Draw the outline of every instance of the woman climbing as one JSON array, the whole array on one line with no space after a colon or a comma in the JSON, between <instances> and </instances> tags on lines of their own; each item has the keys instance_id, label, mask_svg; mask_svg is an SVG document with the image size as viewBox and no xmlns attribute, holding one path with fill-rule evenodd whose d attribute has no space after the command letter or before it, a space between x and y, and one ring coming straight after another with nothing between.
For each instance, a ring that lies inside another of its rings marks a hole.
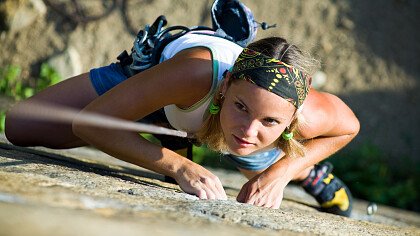
<instances>
[{"instance_id":1,"label":"woman climbing","mask_svg":"<svg viewBox=\"0 0 420 236\"><path fill-rule=\"evenodd\" d=\"M118 63L103 67L61 82L14 106L6 115L6 136L13 144L23 146L43 146L53 148L68 148L91 145L113 156L174 178L184 191L204 199L225 199L226 195L218 178L203 167L170 150L149 142L134 132L103 128L82 122L83 113L95 113L127 120L136 121L157 112L162 108L170 126L187 132L209 147L223 153L250 179L240 191L237 200L260 206L279 208L285 186L291 181L300 181L305 189L319 200L323 210L347 216L351 210L351 196L344 184L331 174L331 165L316 165L349 143L359 131L359 123L352 111L336 96L310 88L310 60L305 58L299 49L282 38L273 37L256 41L244 49L225 39L205 35L187 34L169 44L162 53L162 63L127 79ZM80 113L74 116L72 124L31 119L22 110L38 102L46 102L78 109Z\"/></svg>"},{"instance_id":2,"label":"woman climbing","mask_svg":"<svg viewBox=\"0 0 420 236\"><path fill-rule=\"evenodd\" d=\"M266 38L252 43L244 48L225 38L205 34L187 33L166 45L160 56L159 64L130 77L122 63L114 63L71 78L48 88L32 97L15 105L6 115L5 134L11 143L21 146L43 146L51 148L69 148L91 145L115 157L173 178L186 193L197 195L200 199L226 199L226 195L220 180L210 171L173 151L184 147L182 142L176 143L161 135L162 146L151 143L134 132L96 125L82 118L89 114L98 114L130 121L143 121L188 132L189 137L224 155L250 180L241 188L237 201L272 208L279 208L283 197L283 190L289 182L296 181L319 202L323 211L349 216L353 204L350 192L338 178L331 174L332 166L328 164L318 164L349 143L359 131L359 122L349 107L334 95L311 88L311 76L318 63L307 57L294 45L279 37ZM77 111L69 118L72 122L34 119L26 110L40 103L49 104L53 107L68 107Z\"/></svg>"}]
</instances>

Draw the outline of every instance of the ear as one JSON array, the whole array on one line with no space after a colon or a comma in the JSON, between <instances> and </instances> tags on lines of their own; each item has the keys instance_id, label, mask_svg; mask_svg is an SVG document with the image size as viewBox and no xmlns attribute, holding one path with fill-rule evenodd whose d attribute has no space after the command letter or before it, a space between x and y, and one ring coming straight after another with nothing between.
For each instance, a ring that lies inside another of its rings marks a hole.
<instances>
[{"instance_id":1,"label":"ear","mask_svg":"<svg viewBox=\"0 0 420 236\"><path fill-rule=\"evenodd\" d=\"M225 95L226 92L228 88L229 82L231 78L231 74L228 70L227 72L226 70L224 78L220 87L220 93L224 95Z\"/></svg>"},{"instance_id":2,"label":"ear","mask_svg":"<svg viewBox=\"0 0 420 236\"><path fill-rule=\"evenodd\" d=\"M312 86L312 80L313 80L312 76L309 76L307 79L307 86L310 87Z\"/></svg>"}]
</instances>

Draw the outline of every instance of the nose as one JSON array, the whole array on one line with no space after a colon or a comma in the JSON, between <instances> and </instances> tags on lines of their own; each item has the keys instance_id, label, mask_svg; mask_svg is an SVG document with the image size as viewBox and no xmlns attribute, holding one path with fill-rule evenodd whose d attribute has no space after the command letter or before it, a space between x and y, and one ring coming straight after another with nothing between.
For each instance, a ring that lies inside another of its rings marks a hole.
<instances>
[{"instance_id":1,"label":"nose","mask_svg":"<svg viewBox=\"0 0 420 236\"><path fill-rule=\"evenodd\" d=\"M242 131L245 137L256 137L258 135L259 121L257 120L249 120L248 122L244 122L244 123L241 128Z\"/></svg>"}]
</instances>

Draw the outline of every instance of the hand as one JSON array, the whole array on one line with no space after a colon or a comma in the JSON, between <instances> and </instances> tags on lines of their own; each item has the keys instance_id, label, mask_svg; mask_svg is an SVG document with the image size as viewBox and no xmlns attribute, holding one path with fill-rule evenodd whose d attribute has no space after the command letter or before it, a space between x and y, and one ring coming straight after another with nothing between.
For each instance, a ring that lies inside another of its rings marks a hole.
<instances>
[{"instance_id":1,"label":"hand","mask_svg":"<svg viewBox=\"0 0 420 236\"><path fill-rule=\"evenodd\" d=\"M240 192L237 197L237 201L241 202L269 208L278 209L281 204L283 196L283 192L285 187L289 181L288 181L272 172L270 173L269 168L267 170L255 176L251 179L245 184L243 186Z\"/></svg>"},{"instance_id":2,"label":"hand","mask_svg":"<svg viewBox=\"0 0 420 236\"><path fill-rule=\"evenodd\" d=\"M175 178L177 182L183 191L187 193L196 195L201 199L219 199L226 200L227 197L219 178L203 167L197 164L193 163L188 163L178 170L177 174Z\"/></svg>"}]
</instances>

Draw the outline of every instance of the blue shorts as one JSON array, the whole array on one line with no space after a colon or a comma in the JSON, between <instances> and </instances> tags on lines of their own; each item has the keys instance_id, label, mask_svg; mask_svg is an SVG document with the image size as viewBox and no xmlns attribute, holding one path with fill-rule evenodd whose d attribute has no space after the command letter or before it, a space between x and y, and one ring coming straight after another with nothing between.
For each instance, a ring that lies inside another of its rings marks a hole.
<instances>
[{"instance_id":1,"label":"blue shorts","mask_svg":"<svg viewBox=\"0 0 420 236\"><path fill-rule=\"evenodd\" d=\"M280 149L275 148L271 150L252 155L244 157L240 156L236 156L231 154L229 154L225 156L228 161L238 168L254 171L261 170L265 169L273 164L277 159L281 153Z\"/></svg>"},{"instance_id":2,"label":"blue shorts","mask_svg":"<svg viewBox=\"0 0 420 236\"><path fill-rule=\"evenodd\" d=\"M89 76L94 88L98 94L99 96L103 94L118 84L122 82L128 78L125 74L124 76L123 70L120 64L115 63L111 63L110 65L98 68L91 69L89 73Z\"/></svg>"}]
</instances>

